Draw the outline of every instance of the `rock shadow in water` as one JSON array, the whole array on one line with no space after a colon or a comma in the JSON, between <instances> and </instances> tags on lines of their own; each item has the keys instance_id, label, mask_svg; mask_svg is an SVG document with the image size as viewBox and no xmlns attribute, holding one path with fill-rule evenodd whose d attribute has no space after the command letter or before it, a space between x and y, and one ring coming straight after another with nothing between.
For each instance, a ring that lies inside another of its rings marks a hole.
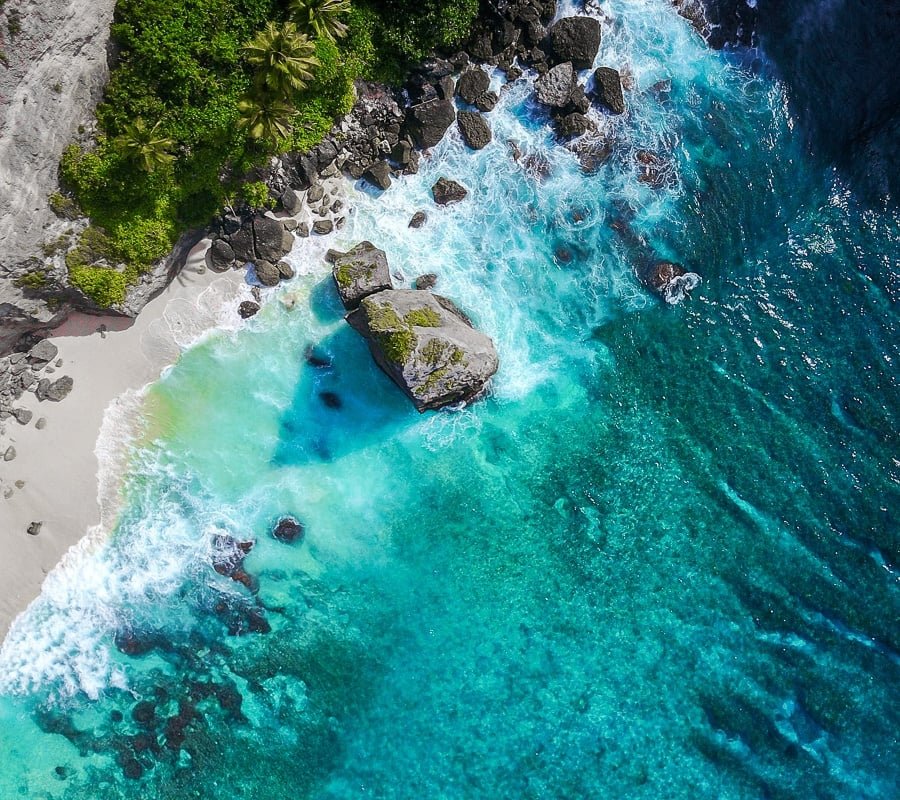
<instances>
[{"instance_id":1,"label":"rock shadow in water","mask_svg":"<svg viewBox=\"0 0 900 800\"><path fill-rule=\"evenodd\" d=\"M362 338L346 325L342 325L335 333L316 343L310 343L296 386L293 402L281 419L280 441L272 460L278 465L294 465L335 460L366 447L376 446L392 437L397 429L420 418L411 403L375 364Z\"/></svg>"}]
</instances>

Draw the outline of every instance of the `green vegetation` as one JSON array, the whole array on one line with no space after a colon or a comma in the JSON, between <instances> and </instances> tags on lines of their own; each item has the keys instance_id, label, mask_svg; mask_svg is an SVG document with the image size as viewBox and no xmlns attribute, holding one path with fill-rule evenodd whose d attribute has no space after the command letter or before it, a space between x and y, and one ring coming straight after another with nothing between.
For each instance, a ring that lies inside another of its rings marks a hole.
<instances>
[{"instance_id":1,"label":"green vegetation","mask_svg":"<svg viewBox=\"0 0 900 800\"><path fill-rule=\"evenodd\" d=\"M263 209L273 207L275 202L269 193L269 189L265 182L258 181L244 184L241 190L242 196L249 207L256 209Z\"/></svg>"},{"instance_id":2,"label":"green vegetation","mask_svg":"<svg viewBox=\"0 0 900 800\"><path fill-rule=\"evenodd\" d=\"M15 9L13 9L8 12L7 21L7 25L8 31L11 37L15 37L20 33L22 28L21 23L21 15L19 11Z\"/></svg>"},{"instance_id":3,"label":"green vegetation","mask_svg":"<svg viewBox=\"0 0 900 800\"><path fill-rule=\"evenodd\" d=\"M427 327L438 327L441 323L440 315L435 311L427 306L409 311L404 317L404 321L410 326Z\"/></svg>"},{"instance_id":4,"label":"green vegetation","mask_svg":"<svg viewBox=\"0 0 900 800\"><path fill-rule=\"evenodd\" d=\"M25 274L19 277L14 280L14 285L20 288L25 288L35 290L43 288L47 283L47 277L45 272L37 270Z\"/></svg>"},{"instance_id":5,"label":"green vegetation","mask_svg":"<svg viewBox=\"0 0 900 800\"><path fill-rule=\"evenodd\" d=\"M80 210L73 199L57 192L49 197L48 201L51 209L58 217L71 220L75 220L81 216Z\"/></svg>"},{"instance_id":6,"label":"green vegetation","mask_svg":"<svg viewBox=\"0 0 900 800\"><path fill-rule=\"evenodd\" d=\"M379 304L371 298L366 298L362 302L367 315L369 328L381 346L387 359L395 364L402 365L408 361L418 343L417 338L410 325L400 318L390 306Z\"/></svg>"},{"instance_id":7,"label":"green vegetation","mask_svg":"<svg viewBox=\"0 0 900 800\"><path fill-rule=\"evenodd\" d=\"M306 151L318 143L340 115L352 109L356 79L398 79L410 62L464 37L475 16L478 0L361 0L352 4L347 0L118 0L112 32L120 53L97 113L99 134L93 148L68 147L61 162L61 174L74 199L106 241L100 256L112 270L91 260L97 249L80 241L68 263L73 282L102 306L110 297L122 298L127 285L169 251L181 229L206 223L228 198L240 193L252 204L263 199L258 188L239 190L243 176L277 152Z\"/></svg>"}]
</instances>

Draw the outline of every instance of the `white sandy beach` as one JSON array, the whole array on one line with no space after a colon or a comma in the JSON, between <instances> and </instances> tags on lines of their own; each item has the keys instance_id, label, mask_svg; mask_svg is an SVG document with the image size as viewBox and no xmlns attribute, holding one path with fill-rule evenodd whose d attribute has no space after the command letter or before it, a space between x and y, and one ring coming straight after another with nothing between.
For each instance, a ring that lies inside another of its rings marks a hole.
<instances>
[{"instance_id":1,"label":"white sandy beach","mask_svg":"<svg viewBox=\"0 0 900 800\"><path fill-rule=\"evenodd\" d=\"M205 299L207 306L221 305L221 298L235 297L234 306L249 293L242 272L218 274L204 268L203 254L207 243L200 243L173 284L145 308L136 320L75 315L51 337L63 362L52 377L72 376L75 388L62 402L38 401L33 393L25 393L17 405L34 411L34 417L26 427L11 419L6 422L7 438L17 450L16 459L0 464L5 483L25 482L9 499L0 498L0 588L0 641L13 620L38 595L44 578L69 548L101 521L98 499L98 461L95 448L107 408L124 392L139 389L157 378L162 370L176 358L179 350L167 333L173 319L184 318L178 312ZM26 533L31 522L43 522L37 536ZM36 422L45 417L45 428L37 429Z\"/></svg>"}]
</instances>

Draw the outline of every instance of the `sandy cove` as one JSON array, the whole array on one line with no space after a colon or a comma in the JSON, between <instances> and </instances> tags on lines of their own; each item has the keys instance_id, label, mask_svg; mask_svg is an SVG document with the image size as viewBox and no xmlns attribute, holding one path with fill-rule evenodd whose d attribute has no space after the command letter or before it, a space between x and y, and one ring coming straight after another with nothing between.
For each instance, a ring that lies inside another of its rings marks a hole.
<instances>
[{"instance_id":1,"label":"sandy cove","mask_svg":"<svg viewBox=\"0 0 900 800\"><path fill-rule=\"evenodd\" d=\"M107 409L129 390L137 390L158 378L162 370L177 358L178 347L162 335L166 314L187 303L196 305L208 290L215 294L214 301L233 294L235 312L239 300L251 297L242 272L215 273L205 268L203 255L207 242L197 246L179 276L143 310L137 319L75 315L50 338L64 363L52 377L72 376L75 387L62 402L38 401L34 394L27 391L17 405L35 413L29 425L20 427L14 419L6 420L7 437L18 453L13 461L0 463L4 482L25 482L9 499L0 498L0 587L0 641L13 620L39 593L44 578L68 550L102 520L98 492L98 439ZM42 522L39 535L29 535L27 531L32 522ZM38 430L36 421L44 417L46 426Z\"/></svg>"}]
</instances>

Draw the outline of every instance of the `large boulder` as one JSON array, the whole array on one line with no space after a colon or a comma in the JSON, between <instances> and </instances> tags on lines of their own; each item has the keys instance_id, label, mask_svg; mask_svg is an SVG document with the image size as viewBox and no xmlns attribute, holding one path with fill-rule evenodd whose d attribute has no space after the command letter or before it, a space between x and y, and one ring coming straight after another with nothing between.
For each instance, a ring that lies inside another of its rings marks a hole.
<instances>
[{"instance_id":1,"label":"large boulder","mask_svg":"<svg viewBox=\"0 0 900 800\"><path fill-rule=\"evenodd\" d=\"M599 67L594 73L595 86L593 95L596 101L614 114L622 114L625 110L625 105L620 74L617 70L607 67Z\"/></svg>"},{"instance_id":2,"label":"large boulder","mask_svg":"<svg viewBox=\"0 0 900 800\"><path fill-rule=\"evenodd\" d=\"M266 216L256 216L253 221L253 229L256 257L260 259L275 263L289 251L294 238L284 227L280 221Z\"/></svg>"},{"instance_id":3,"label":"large boulder","mask_svg":"<svg viewBox=\"0 0 900 800\"><path fill-rule=\"evenodd\" d=\"M577 80L573 66L570 62L565 62L554 67L535 81L535 97L541 103L552 108L563 108L568 104L577 84Z\"/></svg>"},{"instance_id":4,"label":"large boulder","mask_svg":"<svg viewBox=\"0 0 900 800\"><path fill-rule=\"evenodd\" d=\"M601 44L601 31L599 21L590 17L574 16L561 19L551 27L548 35L551 60L556 64L571 62L576 70L589 69L592 65Z\"/></svg>"},{"instance_id":5,"label":"large boulder","mask_svg":"<svg viewBox=\"0 0 900 800\"><path fill-rule=\"evenodd\" d=\"M385 252L374 246L371 242L363 241L347 252L329 250L325 258L333 264L332 275L344 307L349 310L357 308L362 300L370 295L392 288L392 282Z\"/></svg>"},{"instance_id":6,"label":"large boulder","mask_svg":"<svg viewBox=\"0 0 900 800\"><path fill-rule=\"evenodd\" d=\"M216 272L224 272L230 269L235 259L235 254L230 244L223 239L216 239L212 244L207 253L207 261L209 268Z\"/></svg>"},{"instance_id":7,"label":"large boulder","mask_svg":"<svg viewBox=\"0 0 900 800\"><path fill-rule=\"evenodd\" d=\"M391 172L389 164L386 161L382 160L374 163L364 174L364 178L381 190L387 190L391 185Z\"/></svg>"},{"instance_id":8,"label":"large boulder","mask_svg":"<svg viewBox=\"0 0 900 800\"><path fill-rule=\"evenodd\" d=\"M442 177L432 186L432 193L435 203L439 205L446 205L462 201L468 194L468 190L456 181Z\"/></svg>"},{"instance_id":9,"label":"large boulder","mask_svg":"<svg viewBox=\"0 0 900 800\"><path fill-rule=\"evenodd\" d=\"M375 361L409 397L419 411L439 408L451 404L470 401L482 392L487 382L497 370L499 362L493 343L489 337L473 328L469 320L447 299L426 291L410 290L388 290L365 298L356 310L346 316L350 325L365 338Z\"/></svg>"},{"instance_id":10,"label":"large boulder","mask_svg":"<svg viewBox=\"0 0 900 800\"><path fill-rule=\"evenodd\" d=\"M491 129L484 117L479 112L465 111L460 111L457 118L458 126L466 145L475 150L483 149L492 139Z\"/></svg>"},{"instance_id":11,"label":"large boulder","mask_svg":"<svg viewBox=\"0 0 900 800\"><path fill-rule=\"evenodd\" d=\"M437 99L411 107L407 115L407 126L419 148L429 148L438 144L450 126L456 120L456 112L453 102L449 100Z\"/></svg>"},{"instance_id":12,"label":"large boulder","mask_svg":"<svg viewBox=\"0 0 900 800\"><path fill-rule=\"evenodd\" d=\"M488 91L490 84L490 78L488 74L479 67L472 67L461 74L457 88L457 92L463 101L473 106L480 96L484 93Z\"/></svg>"}]
</instances>

